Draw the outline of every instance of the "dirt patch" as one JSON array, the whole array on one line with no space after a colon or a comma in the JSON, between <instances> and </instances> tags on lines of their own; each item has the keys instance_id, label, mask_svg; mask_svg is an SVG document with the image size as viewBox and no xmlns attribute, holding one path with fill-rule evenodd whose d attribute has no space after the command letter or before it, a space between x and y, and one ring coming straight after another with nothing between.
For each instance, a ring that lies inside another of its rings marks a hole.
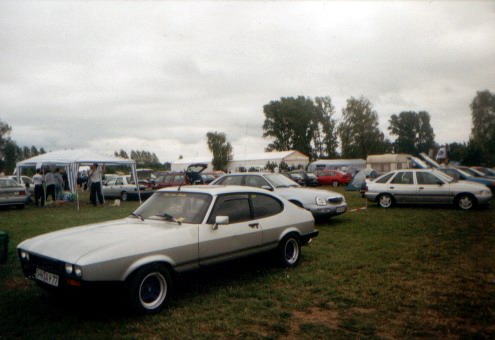
<instances>
[{"instance_id":1,"label":"dirt patch","mask_svg":"<svg viewBox=\"0 0 495 340\"><path fill-rule=\"evenodd\" d=\"M28 288L29 284L28 280L24 278L15 278L11 279L7 279L3 284L3 289L7 290L24 289Z\"/></svg>"}]
</instances>

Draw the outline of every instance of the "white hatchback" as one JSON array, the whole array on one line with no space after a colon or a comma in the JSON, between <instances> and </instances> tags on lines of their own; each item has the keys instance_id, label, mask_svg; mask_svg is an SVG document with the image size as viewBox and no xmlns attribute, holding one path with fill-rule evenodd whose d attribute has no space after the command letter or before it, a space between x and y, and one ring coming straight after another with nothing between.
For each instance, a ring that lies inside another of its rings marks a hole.
<instances>
[{"instance_id":1,"label":"white hatchback","mask_svg":"<svg viewBox=\"0 0 495 340\"><path fill-rule=\"evenodd\" d=\"M372 181L367 181L364 196L371 202L377 202L382 208L388 208L396 204L454 204L464 210L468 210L477 205L488 204L492 197L490 189L482 184L464 181L457 181L441 172L433 169L406 169L404 170L396 170L385 174Z\"/></svg>"}]
</instances>

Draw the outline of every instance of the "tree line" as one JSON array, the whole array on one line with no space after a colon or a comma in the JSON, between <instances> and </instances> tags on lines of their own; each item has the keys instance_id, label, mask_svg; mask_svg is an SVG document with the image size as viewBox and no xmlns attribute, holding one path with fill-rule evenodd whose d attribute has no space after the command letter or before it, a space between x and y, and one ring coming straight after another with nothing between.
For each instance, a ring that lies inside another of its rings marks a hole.
<instances>
[{"instance_id":1,"label":"tree line","mask_svg":"<svg viewBox=\"0 0 495 340\"><path fill-rule=\"evenodd\" d=\"M339 123L334 119L335 110L330 97L319 97L313 98L300 96L296 97L283 97L279 100L273 101L263 106L265 117L262 136L274 138L272 142L267 146L266 151L276 151L297 150L309 156L312 160L322 158L366 158L369 154L394 153L405 153L416 155L422 152L427 153L432 149L436 149L440 146L435 141L435 134L430 122L430 114L426 111L404 111L390 116L388 130L395 140L389 141L379 127L378 114L369 100L363 97L348 99L346 105L342 110L342 117ZM469 165L482 164L495 166L495 95L487 90L477 92L470 105L473 125L468 143L448 143L449 158ZM340 139L341 152L337 152Z\"/></svg>"},{"instance_id":2,"label":"tree line","mask_svg":"<svg viewBox=\"0 0 495 340\"><path fill-rule=\"evenodd\" d=\"M159 159L156 154L149 151L143 150L131 150L130 157L126 151L122 149L119 151L114 151L114 156L129 159L131 159L135 161L138 167L149 168L155 170L170 170L171 166L171 162L160 163Z\"/></svg>"},{"instance_id":3,"label":"tree line","mask_svg":"<svg viewBox=\"0 0 495 340\"><path fill-rule=\"evenodd\" d=\"M11 139L10 134L13 128L6 123L0 120L0 172L11 173L14 171L17 162L42 154L47 153L43 147L38 148L34 145L30 147L26 146L19 146L15 141Z\"/></svg>"}]
</instances>

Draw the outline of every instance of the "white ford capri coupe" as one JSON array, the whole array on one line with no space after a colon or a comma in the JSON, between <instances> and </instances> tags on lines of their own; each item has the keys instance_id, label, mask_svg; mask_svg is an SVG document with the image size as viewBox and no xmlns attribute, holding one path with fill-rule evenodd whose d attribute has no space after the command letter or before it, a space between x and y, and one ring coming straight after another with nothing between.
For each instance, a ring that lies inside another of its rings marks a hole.
<instances>
[{"instance_id":1,"label":"white ford capri coupe","mask_svg":"<svg viewBox=\"0 0 495 340\"><path fill-rule=\"evenodd\" d=\"M18 253L24 274L33 279L41 286L48 289L81 288L107 282L122 285L127 293L131 307L139 313L150 314L160 312L169 296L172 284L172 274L256 253L273 250L282 265L288 267L296 266L301 256L301 247L318 235L311 213L298 207L279 196L262 189L236 186L188 186L163 189L153 195L130 216L124 219L65 229L31 238L18 245Z\"/></svg>"}]
</instances>

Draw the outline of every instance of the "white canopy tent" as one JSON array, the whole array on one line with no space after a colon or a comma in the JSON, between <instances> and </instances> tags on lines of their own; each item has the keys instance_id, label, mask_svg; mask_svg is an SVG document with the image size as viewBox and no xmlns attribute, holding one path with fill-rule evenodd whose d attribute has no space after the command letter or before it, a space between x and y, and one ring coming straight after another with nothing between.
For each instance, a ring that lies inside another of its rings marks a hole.
<instances>
[{"instance_id":1,"label":"white canopy tent","mask_svg":"<svg viewBox=\"0 0 495 340\"><path fill-rule=\"evenodd\" d=\"M37 169L46 166L65 167L68 178L70 191L77 194L76 195L78 199L76 187L77 187L77 179L78 171L80 166L87 166L96 163L103 166L116 165L125 165L130 166L133 177L137 179L136 164L134 160L113 156L106 155L99 152L87 149L77 149L73 150L64 150L51 152L39 155L16 163L16 174L20 177L22 173L22 168L29 167L34 167ZM135 180L140 202L141 202L141 197L139 191L139 186L138 181Z\"/></svg>"}]
</instances>

